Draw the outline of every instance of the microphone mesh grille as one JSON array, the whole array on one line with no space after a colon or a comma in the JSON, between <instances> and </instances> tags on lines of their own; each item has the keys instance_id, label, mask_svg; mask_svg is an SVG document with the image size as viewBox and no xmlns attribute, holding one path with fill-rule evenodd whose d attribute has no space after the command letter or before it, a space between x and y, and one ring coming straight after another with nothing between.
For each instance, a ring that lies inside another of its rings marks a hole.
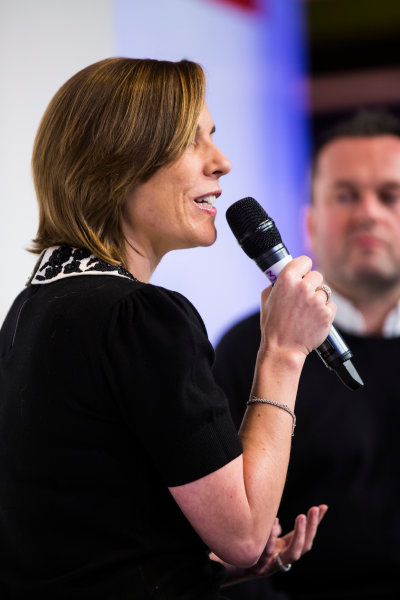
<instances>
[{"instance_id":1,"label":"microphone mesh grille","mask_svg":"<svg viewBox=\"0 0 400 600\"><path fill-rule=\"evenodd\" d=\"M273 221L262 207L254 198L246 197L236 202L227 209L226 216L230 228L245 252L252 258L258 257L262 253L271 249L282 242L280 234ZM263 226L266 221L268 226ZM258 227L263 224L262 228Z\"/></svg>"}]
</instances>

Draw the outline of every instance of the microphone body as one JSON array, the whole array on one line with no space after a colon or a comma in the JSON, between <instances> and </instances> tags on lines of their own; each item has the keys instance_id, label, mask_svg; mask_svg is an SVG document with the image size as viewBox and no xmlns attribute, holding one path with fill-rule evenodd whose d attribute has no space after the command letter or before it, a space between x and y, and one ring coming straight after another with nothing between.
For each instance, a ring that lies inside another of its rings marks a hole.
<instances>
[{"instance_id":1,"label":"microphone body","mask_svg":"<svg viewBox=\"0 0 400 600\"><path fill-rule=\"evenodd\" d=\"M292 258L286 247L282 242L280 234L273 221L259 204L252 198L243 198L229 207L226 214L227 221L238 242L249 257L253 259L272 284L275 283L281 271ZM354 391L363 386L363 382L350 360L354 355L333 325L327 338L316 350L326 367L334 371L345 385Z\"/></svg>"}]
</instances>

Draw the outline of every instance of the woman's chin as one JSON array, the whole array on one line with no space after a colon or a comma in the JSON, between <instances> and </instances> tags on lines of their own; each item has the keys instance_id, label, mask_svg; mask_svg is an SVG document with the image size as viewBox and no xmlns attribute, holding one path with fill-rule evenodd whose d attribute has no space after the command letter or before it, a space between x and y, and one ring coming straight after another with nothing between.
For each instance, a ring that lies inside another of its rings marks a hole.
<instances>
[{"instance_id":1,"label":"woman's chin","mask_svg":"<svg viewBox=\"0 0 400 600\"><path fill-rule=\"evenodd\" d=\"M217 232L214 226L213 228L204 228L203 230L197 229L194 233L192 240L189 241L190 246L187 247L208 247L214 244L217 238Z\"/></svg>"},{"instance_id":2,"label":"woman's chin","mask_svg":"<svg viewBox=\"0 0 400 600\"><path fill-rule=\"evenodd\" d=\"M217 233L215 229L213 235L208 236L208 239L205 235L204 242L197 245L200 245L198 246L207 247L212 246L215 242L217 238Z\"/></svg>"}]
</instances>

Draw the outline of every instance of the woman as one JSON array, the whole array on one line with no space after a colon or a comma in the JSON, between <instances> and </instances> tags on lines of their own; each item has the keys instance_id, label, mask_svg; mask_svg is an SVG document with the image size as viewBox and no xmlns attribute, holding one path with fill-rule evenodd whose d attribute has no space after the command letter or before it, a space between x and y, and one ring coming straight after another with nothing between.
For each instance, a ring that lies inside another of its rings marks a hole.
<instances>
[{"instance_id":1,"label":"woman","mask_svg":"<svg viewBox=\"0 0 400 600\"><path fill-rule=\"evenodd\" d=\"M309 551L325 504L297 517L294 531L281 539L276 517L289 459L293 411L298 380L305 357L326 338L336 307L315 291L323 279L305 256L290 262L273 289L262 292L262 337L252 394L275 402L250 404L238 438L223 395L210 374L213 355L201 318L182 295L147 283L162 256L172 249L211 245L216 238L214 201L221 193L219 179L231 169L229 161L212 142L214 127L205 101L204 71L195 63L114 58L91 65L73 76L53 97L40 125L33 150L33 173L40 211L39 227L33 250L41 255L26 289L16 298L0 334L1 458L0 524L1 536L0 586L2 597L105 598L217 598L220 586L243 577L268 575Z\"/></svg>"}]
</instances>

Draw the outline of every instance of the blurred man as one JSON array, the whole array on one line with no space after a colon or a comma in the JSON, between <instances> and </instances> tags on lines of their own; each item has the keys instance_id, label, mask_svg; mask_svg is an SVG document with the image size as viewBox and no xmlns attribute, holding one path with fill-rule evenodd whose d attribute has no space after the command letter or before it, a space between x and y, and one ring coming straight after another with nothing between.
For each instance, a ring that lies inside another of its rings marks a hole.
<instances>
[{"instance_id":1,"label":"blurred man","mask_svg":"<svg viewBox=\"0 0 400 600\"><path fill-rule=\"evenodd\" d=\"M230 598L263 599L292 598L305 600L368 599L400 599L400 246L400 120L386 113L369 110L341 123L325 135L316 149L312 173L312 199L307 218L309 237L318 268L333 291L332 297L338 307L335 323L355 356L352 361L364 381L365 387L355 392L348 390L314 353L307 360L300 382L296 407L297 424L286 486L278 516L284 529L295 515L309 506L323 502L329 504L329 511L321 527L316 548L288 573L279 574L273 583L257 582L224 594ZM255 314L235 326L222 338L217 348L215 376L230 398L234 418L239 425L250 390L252 372L259 341L259 315ZM279 592L268 588L273 584Z\"/></svg>"}]
</instances>

